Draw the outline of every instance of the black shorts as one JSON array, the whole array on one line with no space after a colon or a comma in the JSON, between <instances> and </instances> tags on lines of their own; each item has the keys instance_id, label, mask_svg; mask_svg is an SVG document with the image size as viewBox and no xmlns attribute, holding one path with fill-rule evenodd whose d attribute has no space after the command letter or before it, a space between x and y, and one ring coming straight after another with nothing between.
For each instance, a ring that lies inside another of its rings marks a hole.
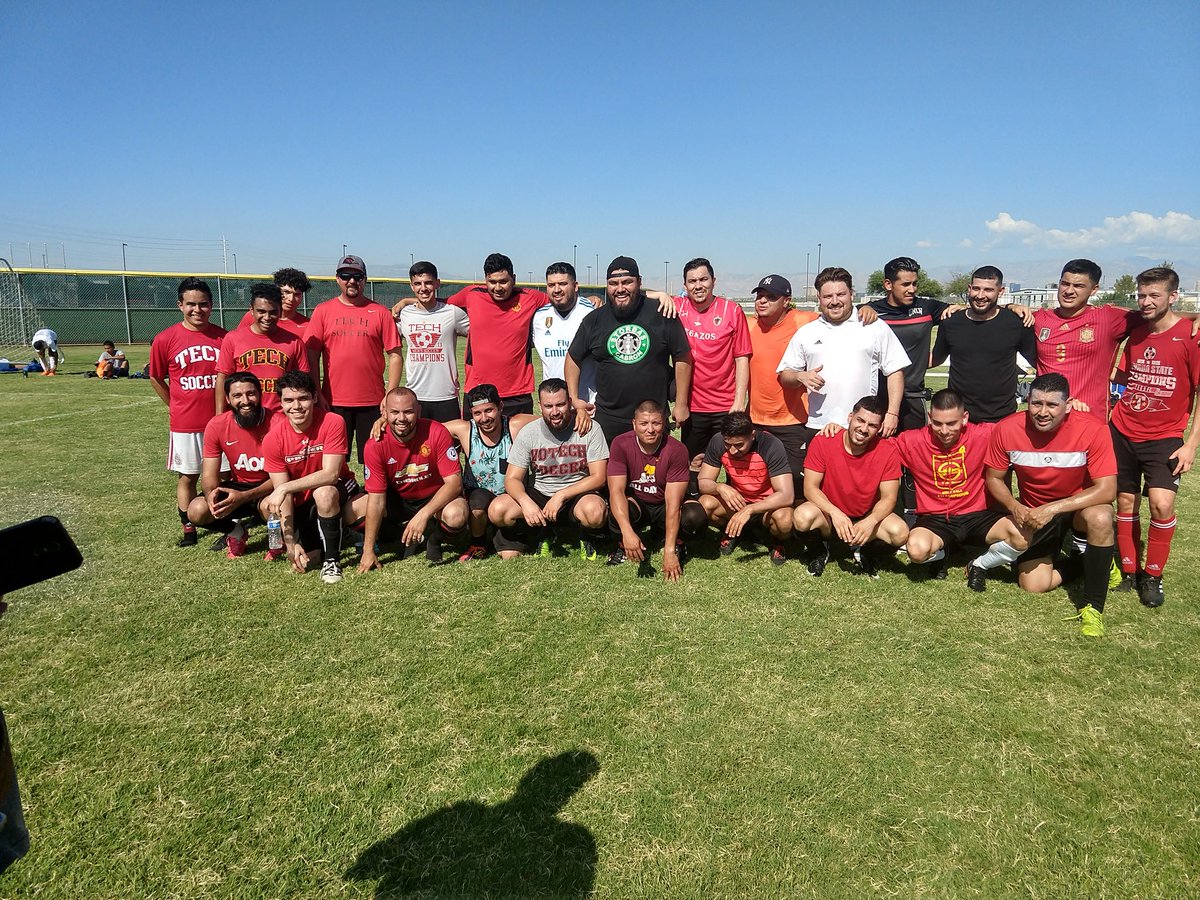
<instances>
[{"instance_id":1,"label":"black shorts","mask_svg":"<svg viewBox=\"0 0 1200 900\"><path fill-rule=\"evenodd\" d=\"M611 446L613 440L619 435L633 430L632 423L632 418L620 419L604 413L597 409L594 415L594 424L600 427L607 443Z\"/></svg>"},{"instance_id":2,"label":"black shorts","mask_svg":"<svg viewBox=\"0 0 1200 900\"><path fill-rule=\"evenodd\" d=\"M928 419L924 394L905 394L900 409L898 427L899 432L914 430L925 427ZM886 393L882 396L886 398Z\"/></svg>"},{"instance_id":3,"label":"black shorts","mask_svg":"<svg viewBox=\"0 0 1200 900\"><path fill-rule=\"evenodd\" d=\"M634 496L627 491L626 496L628 506L630 523L635 531L645 525L649 525L652 530L665 532L666 514L666 503L651 504ZM609 531L614 534L620 534L619 526L612 515L610 506L608 521Z\"/></svg>"},{"instance_id":4,"label":"black shorts","mask_svg":"<svg viewBox=\"0 0 1200 900\"><path fill-rule=\"evenodd\" d=\"M1044 558L1048 558L1053 561L1058 555L1061 550L1064 540L1071 530L1075 512L1066 512L1059 514L1048 524L1033 534L1029 546L1018 558L1017 562L1024 562Z\"/></svg>"},{"instance_id":5,"label":"black shorts","mask_svg":"<svg viewBox=\"0 0 1200 900\"><path fill-rule=\"evenodd\" d=\"M496 495L490 491L482 488L475 488L470 490L467 498L469 509L473 511L485 511L489 508L491 503L496 499Z\"/></svg>"},{"instance_id":6,"label":"black shorts","mask_svg":"<svg viewBox=\"0 0 1200 900\"><path fill-rule=\"evenodd\" d=\"M363 463L364 446L370 441L370 431L380 416L380 410L377 406L332 406L332 411L340 416L346 424L348 445L356 445L358 462Z\"/></svg>"},{"instance_id":7,"label":"black shorts","mask_svg":"<svg viewBox=\"0 0 1200 900\"><path fill-rule=\"evenodd\" d=\"M994 510L987 509L977 512L950 516L944 515L919 515L913 528L925 528L939 537L948 548L962 547L987 543L986 536L997 521L1004 517L1004 513Z\"/></svg>"},{"instance_id":8,"label":"black shorts","mask_svg":"<svg viewBox=\"0 0 1200 900\"><path fill-rule=\"evenodd\" d=\"M773 435L783 443L792 473L795 487L795 497L797 502L803 502L803 492L802 488L804 465L809 444L817 432L805 425L755 425L757 429Z\"/></svg>"},{"instance_id":9,"label":"black shorts","mask_svg":"<svg viewBox=\"0 0 1200 900\"><path fill-rule=\"evenodd\" d=\"M318 516L315 502L311 495L304 502L295 504L293 512L295 533L302 547L308 552L321 547L319 532L317 522ZM334 485L339 491L339 509L338 518L341 522L341 507L350 499L360 493L361 490L355 476L339 479Z\"/></svg>"},{"instance_id":10,"label":"black shorts","mask_svg":"<svg viewBox=\"0 0 1200 900\"><path fill-rule=\"evenodd\" d=\"M1110 423L1110 427L1118 469L1117 486L1118 493L1137 494L1142 490L1143 478L1146 487L1164 489L1177 493L1181 477L1173 474L1175 464L1169 457L1185 444L1182 438L1168 438L1146 441L1132 441Z\"/></svg>"},{"instance_id":11,"label":"black shorts","mask_svg":"<svg viewBox=\"0 0 1200 900\"><path fill-rule=\"evenodd\" d=\"M697 455L704 453L712 437L720 433L723 421L728 412L710 413L698 413L693 411L689 417L682 426L680 439L685 446L688 452L689 461Z\"/></svg>"},{"instance_id":12,"label":"black shorts","mask_svg":"<svg viewBox=\"0 0 1200 900\"><path fill-rule=\"evenodd\" d=\"M441 401L420 401L421 417L430 419L442 423L460 419L460 407L457 398Z\"/></svg>"},{"instance_id":13,"label":"black shorts","mask_svg":"<svg viewBox=\"0 0 1200 900\"><path fill-rule=\"evenodd\" d=\"M515 524L506 528L497 528L494 537L494 545L497 551L514 550L524 553L531 549L529 543L523 539L530 534L530 530L521 517ZM571 498L563 504L557 519L547 527L552 528L577 525L573 515L574 509L579 500L591 496L599 496L598 492L589 492ZM526 487L526 494L543 510L551 498L530 487Z\"/></svg>"},{"instance_id":14,"label":"black shorts","mask_svg":"<svg viewBox=\"0 0 1200 900\"><path fill-rule=\"evenodd\" d=\"M575 520L573 514L578 501L590 496L599 496L598 491L591 491L580 495L573 496L562 505L558 517L553 524L557 525L570 524ZM542 493L531 487L526 487L526 493L542 510L549 502L551 497Z\"/></svg>"},{"instance_id":15,"label":"black shorts","mask_svg":"<svg viewBox=\"0 0 1200 900\"><path fill-rule=\"evenodd\" d=\"M259 503L263 497L258 500L252 500L244 503L235 509L228 517L233 519L240 520L250 519L255 522L260 523L264 522L258 507ZM253 490L260 487L264 482L254 484L231 481L222 481L220 486L226 488L240 492Z\"/></svg>"},{"instance_id":16,"label":"black shorts","mask_svg":"<svg viewBox=\"0 0 1200 900\"><path fill-rule=\"evenodd\" d=\"M429 503L433 496L418 500L402 498L389 489L386 494L386 508L384 521L391 531L394 527L397 536L402 534L404 526ZM441 521L440 516L436 515L432 518L440 525Z\"/></svg>"}]
</instances>

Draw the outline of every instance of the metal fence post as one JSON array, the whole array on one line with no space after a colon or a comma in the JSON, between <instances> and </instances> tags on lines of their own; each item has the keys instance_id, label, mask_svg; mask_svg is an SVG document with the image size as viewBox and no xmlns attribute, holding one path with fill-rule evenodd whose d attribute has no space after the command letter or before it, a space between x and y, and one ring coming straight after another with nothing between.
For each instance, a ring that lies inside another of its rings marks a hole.
<instances>
[{"instance_id":1,"label":"metal fence post","mask_svg":"<svg viewBox=\"0 0 1200 900\"><path fill-rule=\"evenodd\" d=\"M222 328L226 327L225 326L223 307L222 280L219 274L217 277L217 284L218 288L217 299L218 310Z\"/></svg>"},{"instance_id":2,"label":"metal fence post","mask_svg":"<svg viewBox=\"0 0 1200 900\"><path fill-rule=\"evenodd\" d=\"M124 310L127 333L127 344L132 344L131 314L128 297L126 278L125 272L122 272L121 278Z\"/></svg>"}]
</instances>

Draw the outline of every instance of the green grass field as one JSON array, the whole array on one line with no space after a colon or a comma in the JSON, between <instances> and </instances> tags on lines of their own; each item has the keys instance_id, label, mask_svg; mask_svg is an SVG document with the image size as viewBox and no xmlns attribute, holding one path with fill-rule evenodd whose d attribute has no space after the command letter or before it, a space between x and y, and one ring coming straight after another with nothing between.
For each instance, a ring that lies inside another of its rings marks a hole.
<instances>
[{"instance_id":1,"label":"green grass field","mask_svg":"<svg viewBox=\"0 0 1200 900\"><path fill-rule=\"evenodd\" d=\"M233 562L205 548L177 549L172 476L164 472L166 413L145 382L0 376L0 525L51 512L63 518L87 558L82 570L12 595L0 626L0 682L34 847L0 879L0 897L617 897L866 896L1176 897L1200 895L1200 755L1196 474L1186 479L1165 607L1149 612L1126 594L1109 599L1106 639L1082 639L1065 593L1025 596L1003 575L982 596L967 592L960 568L944 583L924 582L899 562L874 583L837 564L816 580L796 561L778 570L754 549L718 561L711 545L675 585L571 558L431 567L415 558L330 587L263 562L264 534L254 531L249 556ZM67 348L69 372L96 356L90 348Z\"/></svg>"}]
</instances>

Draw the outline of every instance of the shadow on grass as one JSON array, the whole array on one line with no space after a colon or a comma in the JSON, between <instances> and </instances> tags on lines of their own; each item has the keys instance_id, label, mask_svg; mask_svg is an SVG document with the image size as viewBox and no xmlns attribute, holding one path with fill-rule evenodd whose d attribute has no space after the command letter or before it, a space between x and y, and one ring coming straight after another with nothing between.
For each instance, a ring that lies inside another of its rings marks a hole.
<instances>
[{"instance_id":1,"label":"shadow on grass","mask_svg":"<svg viewBox=\"0 0 1200 900\"><path fill-rule=\"evenodd\" d=\"M378 880L376 898L499 896L582 898L591 894L597 858L595 839L587 828L558 818L563 807L600 769L595 756L585 751L570 751L540 761L523 776L512 797L492 807L475 801L460 801L414 821L363 851L342 877L348 881Z\"/></svg>"}]
</instances>

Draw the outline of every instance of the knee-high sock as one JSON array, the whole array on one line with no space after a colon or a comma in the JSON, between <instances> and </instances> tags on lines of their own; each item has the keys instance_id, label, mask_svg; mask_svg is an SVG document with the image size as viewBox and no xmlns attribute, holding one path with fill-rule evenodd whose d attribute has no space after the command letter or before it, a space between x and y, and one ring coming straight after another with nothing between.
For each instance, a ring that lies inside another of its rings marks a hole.
<instances>
[{"instance_id":1,"label":"knee-high sock","mask_svg":"<svg viewBox=\"0 0 1200 900\"><path fill-rule=\"evenodd\" d=\"M1136 573L1141 556L1140 515L1136 513L1124 514L1118 513L1116 517L1116 532L1120 566L1123 574L1132 574Z\"/></svg>"},{"instance_id":2,"label":"knee-high sock","mask_svg":"<svg viewBox=\"0 0 1200 900\"><path fill-rule=\"evenodd\" d=\"M330 517L318 516L318 529L324 553L324 559L340 560L342 545L342 531L340 514Z\"/></svg>"},{"instance_id":3,"label":"knee-high sock","mask_svg":"<svg viewBox=\"0 0 1200 900\"><path fill-rule=\"evenodd\" d=\"M1174 516L1168 520L1162 520L1151 517L1146 556L1145 571L1147 575L1156 576L1161 576L1169 555L1172 539L1176 528L1177 520Z\"/></svg>"},{"instance_id":4,"label":"knee-high sock","mask_svg":"<svg viewBox=\"0 0 1200 900\"><path fill-rule=\"evenodd\" d=\"M1100 547L1088 545L1083 554L1084 581L1081 606L1089 604L1099 612L1103 612L1108 589L1108 580L1114 554L1114 546Z\"/></svg>"},{"instance_id":5,"label":"knee-high sock","mask_svg":"<svg viewBox=\"0 0 1200 900\"><path fill-rule=\"evenodd\" d=\"M1004 541L999 541L990 545L987 551L971 561L973 565L986 570L1005 564L1011 564L1019 558L1021 551L1017 550Z\"/></svg>"}]
</instances>

